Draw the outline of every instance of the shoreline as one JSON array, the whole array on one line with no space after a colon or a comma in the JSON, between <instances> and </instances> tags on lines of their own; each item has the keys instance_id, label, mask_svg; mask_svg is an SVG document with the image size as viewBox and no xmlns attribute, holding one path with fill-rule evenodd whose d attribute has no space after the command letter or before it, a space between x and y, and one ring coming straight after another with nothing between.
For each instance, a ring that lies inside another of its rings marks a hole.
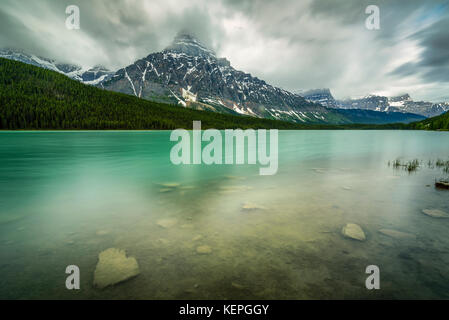
<instances>
[{"instance_id":1,"label":"shoreline","mask_svg":"<svg viewBox=\"0 0 449 320\"><path fill-rule=\"evenodd\" d=\"M82 129L65 129L67 130L59 129L28 129L6 130L0 129L0 133L11 132L167 132L174 131L171 129L114 129L104 130L100 129L96 130ZM429 130L409 129L373 128L321 128L323 129L315 128L309 129L272 129L270 130L289 131L405 131L438 132L449 132L449 130L445 129ZM216 129L219 130L231 130L234 128L226 128L224 129ZM179 128L189 131L193 131L193 129L189 129ZM260 128L254 128L255 131Z\"/></svg>"}]
</instances>

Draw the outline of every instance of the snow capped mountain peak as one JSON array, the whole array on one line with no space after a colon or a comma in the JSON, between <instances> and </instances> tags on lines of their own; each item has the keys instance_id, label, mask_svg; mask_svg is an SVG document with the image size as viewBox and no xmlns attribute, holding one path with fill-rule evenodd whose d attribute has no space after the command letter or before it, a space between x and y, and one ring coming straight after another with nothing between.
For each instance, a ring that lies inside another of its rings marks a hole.
<instances>
[{"instance_id":1,"label":"snow capped mountain peak","mask_svg":"<svg viewBox=\"0 0 449 320\"><path fill-rule=\"evenodd\" d=\"M391 97L389 99L390 102L399 102L408 101L412 101L412 100L409 94L407 93L399 96Z\"/></svg>"},{"instance_id":2,"label":"snow capped mountain peak","mask_svg":"<svg viewBox=\"0 0 449 320\"><path fill-rule=\"evenodd\" d=\"M0 49L0 57L4 58L18 61L22 62L36 66L63 73L68 72L72 72L76 70L80 69L80 67L74 65L64 64L59 64L54 60L36 56L36 55L26 53L23 50L10 48L6 48L4 49ZM62 68L60 69L58 68L58 64Z\"/></svg>"},{"instance_id":3,"label":"snow capped mountain peak","mask_svg":"<svg viewBox=\"0 0 449 320\"><path fill-rule=\"evenodd\" d=\"M306 100L318 103L324 106L331 108L336 108L336 102L329 88L324 88L322 89L314 89L306 91L305 91L298 93L306 99Z\"/></svg>"},{"instance_id":4,"label":"snow capped mountain peak","mask_svg":"<svg viewBox=\"0 0 449 320\"><path fill-rule=\"evenodd\" d=\"M207 47L203 44L193 35L186 32L181 32L177 34L177 35L170 46L167 47L164 51L168 52L183 53L190 56L210 56L215 58L216 56L215 52Z\"/></svg>"},{"instance_id":5,"label":"snow capped mountain peak","mask_svg":"<svg viewBox=\"0 0 449 320\"><path fill-rule=\"evenodd\" d=\"M181 32L175 38L171 45L161 52L155 52L118 71L108 80L104 81L99 84L104 89L126 93L141 98L162 102L167 102L191 108L235 114L243 114L256 117L268 118L298 122L306 122L325 123L327 118L333 117L339 121L346 121L338 114L330 114L335 112L320 105L307 101L301 96L273 86L247 73L234 69L226 58L218 58L214 51L209 48L194 36L185 32Z\"/></svg>"},{"instance_id":6,"label":"snow capped mountain peak","mask_svg":"<svg viewBox=\"0 0 449 320\"><path fill-rule=\"evenodd\" d=\"M366 95L361 99L370 99L379 97L379 95L373 94L371 93Z\"/></svg>"},{"instance_id":7,"label":"snow capped mountain peak","mask_svg":"<svg viewBox=\"0 0 449 320\"><path fill-rule=\"evenodd\" d=\"M95 85L113 75L112 74L114 73L101 66L96 66L92 68L84 68L75 64L61 63L55 60L42 57L27 53L22 50L18 49L4 48L6 49L0 49L0 57L21 62L39 67L58 72L78 81L91 85Z\"/></svg>"},{"instance_id":8,"label":"snow capped mountain peak","mask_svg":"<svg viewBox=\"0 0 449 320\"><path fill-rule=\"evenodd\" d=\"M426 117L430 117L437 116L449 110L449 103L447 102L438 103L426 102L419 102L413 101L409 94L406 93L398 96L391 97L387 97L371 94L361 97L356 98L354 97L341 100L335 100L327 89L317 89L306 91L301 93L308 101L315 102L328 107L342 109L355 109L386 112L410 114L414 114Z\"/></svg>"}]
</instances>

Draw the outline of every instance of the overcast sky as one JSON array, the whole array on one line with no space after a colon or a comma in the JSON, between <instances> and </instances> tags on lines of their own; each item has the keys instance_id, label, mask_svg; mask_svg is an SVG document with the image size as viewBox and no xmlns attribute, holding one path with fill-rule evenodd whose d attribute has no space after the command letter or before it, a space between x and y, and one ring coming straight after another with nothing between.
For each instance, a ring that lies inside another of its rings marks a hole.
<instances>
[{"instance_id":1,"label":"overcast sky","mask_svg":"<svg viewBox=\"0 0 449 320\"><path fill-rule=\"evenodd\" d=\"M235 68L252 74L272 84L294 92L314 88L330 88L337 98L362 96L370 93L388 95L410 93L415 100L449 101L449 0L236 0L0 0L0 47L13 47L44 56L87 66L98 64L114 69L128 65L152 52L163 50L170 42L178 31L188 29L216 51L218 56L227 57ZM67 5L79 5L81 16L81 30L68 30L65 25ZM368 5L377 5L380 9L380 30L368 30L365 26L366 15L365 10Z\"/></svg>"}]
</instances>

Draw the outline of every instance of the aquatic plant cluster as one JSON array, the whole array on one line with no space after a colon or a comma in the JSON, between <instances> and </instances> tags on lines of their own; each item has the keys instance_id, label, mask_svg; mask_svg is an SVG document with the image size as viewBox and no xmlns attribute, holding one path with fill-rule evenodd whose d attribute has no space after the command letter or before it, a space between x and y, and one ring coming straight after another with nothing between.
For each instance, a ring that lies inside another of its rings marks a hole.
<instances>
[{"instance_id":1,"label":"aquatic plant cluster","mask_svg":"<svg viewBox=\"0 0 449 320\"><path fill-rule=\"evenodd\" d=\"M403 162L399 159L397 159L392 162L392 164L389 160L388 165L390 166L392 165L394 169L397 169L402 168L410 173L418 170L421 164L421 162L417 159L416 159L409 161Z\"/></svg>"},{"instance_id":2,"label":"aquatic plant cluster","mask_svg":"<svg viewBox=\"0 0 449 320\"><path fill-rule=\"evenodd\" d=\"M402 168L410 173L415 172L421 167L424 162L417 159L412 160L403 162L399 159L388 162L388 166L392 166L394 169L398 169ZM436 161L432 160L428 160L427 165L428 169L441 169L444 173L449 175L449 160L436 159ZM435 186L440 189L449 189L449 176L441 179L435 179Z\"/></svg>"},{"instance_id":3,"label":"aquatic plant cluster","mask_svg":"<svg viewBox=\"0 0 449 320\"><path fill-rule=\"evenodd\" d=\"M446 161L438 159L435 163L435 166L439 168L443 168L442 169L445 173L449 173L449 160Z\"/></svg>"},{"instance_id":4,"label":"aquatic plant cluster","mask_svg":"<svg viewBox=\"0 0 449 320\"><path fill-rule=\"evenodd\" d=\"M416 171L422 166L423 162L422 160L416 159L409 161L401 161L400 159L396 159L396 160L388 162L388 166L392 166L394 169L398 169L402 168L408 172L412 172ZM433 169L437 168L448 174L449 174L449 160L446 160L439 159L435 160L428 160L427 165L428 168Z\"/></svg>"}]
</instances>

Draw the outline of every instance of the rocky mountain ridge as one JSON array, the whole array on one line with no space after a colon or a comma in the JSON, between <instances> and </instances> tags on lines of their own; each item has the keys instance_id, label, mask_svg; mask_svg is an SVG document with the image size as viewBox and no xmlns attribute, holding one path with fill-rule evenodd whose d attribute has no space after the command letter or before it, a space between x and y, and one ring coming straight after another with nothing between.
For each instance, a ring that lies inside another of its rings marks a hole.
<instances>
[{"instance_id":1,"label":"rocky mountain ridge","mask_svg":"<svg viewBox=\"0 0 449 320\"><path fill-rule=\"evenodd\" d=\"M416 114L426 117L432 117L437 116L449 111L449 102L436 103L420 101L415 101L407 94L393 97L389 97L374 95L368 95L362 98L338 100L334 98L330 90L328 89L316 89L303 92L302 94L306 100L324 105L332 108L343 109L358 109L385 112L395 112Z\"/></svg>"},{"instance_id":2,"label":"rocky mountain ridge","mask_svg":"<svg viewBox=\"0 0 449 320\"><path fill-rule=\"evenodd\" d=\"M141 98L163 102L177 103L182 106L204 110L208 110L304 123L347 123L346 119L333 110L316 103L307 101L301 96L273 86L247 73L234 69L226 58L217 58L214 51L201 44L196 38L188 34L179 34L170 46L161 52L153 53L131 65L119 70L108 80L101 82L100 86L108 90L117 91L134 95Z\"/></svg>"},{"instance_id":3,"label":"rocky mountain ridge","mask_svg":"<svg viewBox=\"0 0 449 320\"><path fill-rule=\"evenodd\" d=\"M100 66L95 66L91 68L84 68L75 64L61 63L55 60L26 53L24 51L16 49L0 49L0 57L17 61L58 72L71 78L82 82L86 84L96 85L110 77L114 73L104 67Z\"/></svg>"}]
</instances>

